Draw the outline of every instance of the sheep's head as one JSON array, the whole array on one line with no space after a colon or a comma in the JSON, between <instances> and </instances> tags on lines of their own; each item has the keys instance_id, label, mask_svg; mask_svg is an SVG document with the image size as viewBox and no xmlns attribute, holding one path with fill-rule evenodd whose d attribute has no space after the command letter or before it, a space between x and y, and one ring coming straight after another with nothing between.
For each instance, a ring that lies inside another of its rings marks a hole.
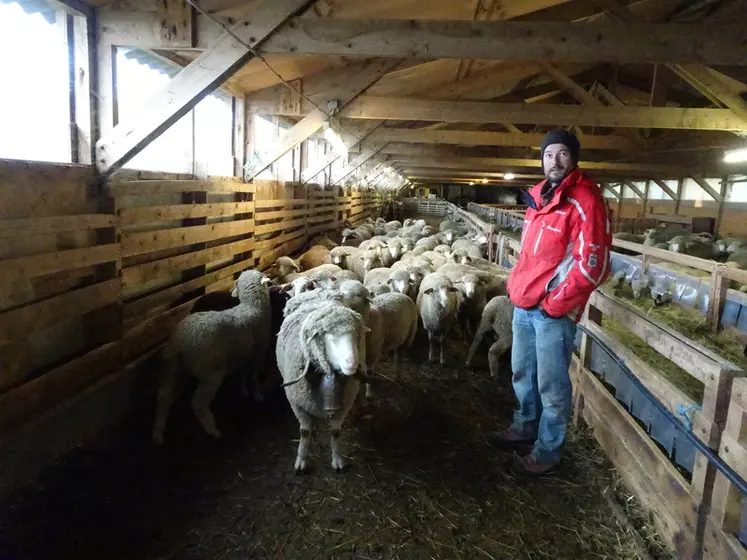
<instances>
[{"instance_id":1,"label":"sheep's head","mask_svg":"<svg viewBox=\"0 0 747 560\"><path fill-rule=\"evenodd\" d=\"M371 296L367 288L358 280L345 280L339 284L338 290L342 297L342 301L346 306L363 315L368 311L371 299Z\"/></svg>"},{"instance_id":2,"label":"sheep's head","mask_svg":"<svg viewBox=\"0 0 747 560\"><path fill-rule=\"evenodd\" d=\"M368 329L364 326L361 315L344 306L336 305L328 305L319 308L310 314L304 322L301 332L302 341L309 353L308 360L313 362L326 374L338 373L349 376L356 373L361 363L361 345L364 340L363 336Z\"/></svg>"},{"instance_id":3,"label":"sheep's head","mask_svg":"<svg viewBox=\"0 0 747 560\"><path fill-rule=\"evenodd\" d=\"M296 273L300 272L301 270L298 264L289 257L284 256L277 259L274 266L277 277L282 278L295 272Z\"/></svg>"},{"instance_id":4,"label":"sheep's head","mask_svg":"<svg viewBox=\"0 0 747 560\"><path fill-rule=\"evenodd\" d=\"M302 277L294 279L289 285L291 293L293 297L297 296L302 293L316 289L317 285L315 281L307 277Z\"/></svg>"},{"instance_id":5,"label":"sheep's head","mask_svg":"<svg viewBox=\"0 0 747 560\"><path fill-rule=\"evenodd\" d=\"M399 269L392 272L386 284L394 291L406 295L410 295L415 282L411 277L410 272L404 269Z\"/></svg>"},{"instance_id":6,"label":"sheep's head","mask_svg":"<svg viewBox=\"0 0 747 560\"><path fill-rule=\"evenodd\" d=\"M397 259L400 256L402 248L402 243L398 240L392 238L388 244L389 253L393 259Z\"/></svg>"},{"instance_id":7,"label":"sheep's head","mask_svg":"<svg viewBox=\"0 0 747 560\"><path fill-rule=\"evenodd\" d=\"M463 276L461 280L461 290L464 295L467 299L471 299L475 294L477 290L481 285L481 282L479 278L473 274L468 274Z\"/></svg>"},{"instance_id":8,"label":"sheep's head","mask_svg":"<svg viewBox=\"0 0 747 560\"><path fill-rule=\"evenodd\" d=\"M413 225L414 221L412 218L406 218L403 223L403 227L409 227Z\"/></svg>"},{"instance_id":9,"label":"sheep's head","mask_svg":"<svg viewBox=\"0 0 747 560\"><path fill-rule=\"evenodd\" d=\"M313 273L310 277L316 285L320 287L329 289L334 287L337 279L333 273L327 270L320 270Z\"/></svg>"},{"instance_id":10,"label":"sheep's head","mask_svg":"<svg viewBox=\"0 0 747 560\"><path fill-rule=\"evenodd\" d=\"M240 302L245 302L250 301L254 298L254 294L262 294L269 298L269 286L271 279L258 270L249 269L242 272L232 288L230 296L238 298Z\"/></svg>"},{"instance_id":11,"label":"sheep's head","mask_svg":"<svg viewBox=\"0 0 747 560\"><path fill-rule=\"evenodd\" d=\"M351 238L356 238L356 231L352 229L348 228L344 228L342 232L342 242L345 242L346 239Z\"/></svg>"},{"instance_id":12,"label":"sheep's head","mask_svg":"<svg viewBox=\"0 0 747 560\"><path fill-rule=\"evenodd\" d=\"M366 252L359 257L362 261L364 270L368 271L380 266L382 265L379 255L376 251L371 250Z\"/></svg>"},{"instance_id":13,"label":"sheep's head","mask_svg":"<svg viewBox=\"0 0 747 560\"><path fill-rule=\"evenodd\" d=\"M457 289L448 278L444 277L440 281L433 286L426 289L423 293L434 300L440 307L445 308L451 306L455 301Z\"/></svg>"}]
</instances>

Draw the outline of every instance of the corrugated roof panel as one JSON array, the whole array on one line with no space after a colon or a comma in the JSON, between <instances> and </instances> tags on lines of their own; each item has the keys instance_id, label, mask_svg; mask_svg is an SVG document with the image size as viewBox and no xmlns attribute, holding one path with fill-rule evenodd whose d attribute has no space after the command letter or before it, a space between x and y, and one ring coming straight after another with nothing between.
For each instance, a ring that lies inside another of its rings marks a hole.
<instances>
[{"instance_id":1,"label":"corrugated roof panel","mask_svg":"<svg viewBox=\"0 0 747 560\"><path fill-rule=\"evenodd\" d=\"M54 24L56 20L56 8L45 0L0 0L0 3L7 4L18 4L23 11L28 14L40 14L49 24Z\"/></svg>"}]
</instances>

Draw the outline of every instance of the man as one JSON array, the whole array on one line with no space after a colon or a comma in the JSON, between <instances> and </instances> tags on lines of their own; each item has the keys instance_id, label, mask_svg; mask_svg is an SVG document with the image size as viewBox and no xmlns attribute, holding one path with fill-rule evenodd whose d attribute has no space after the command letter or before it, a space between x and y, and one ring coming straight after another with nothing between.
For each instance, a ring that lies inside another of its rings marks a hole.
<instances>
[{"instance_id":1,"label":"man","mask_svg":"<svg viewBox=\"0 0 747 560\"><path fill-rule=\"evenodd\" d=\"M509 297L515 306L513 319L512 382L519 405L512 424L507 430L491 435L492 445L507 450L514 450L522 454L513 467L522 474L542 475L554 469L560 461L572 405L572 390L569 373L577 322L581 317L590 295L608 276L612 236L608 207L599 187L577 168L580 145L575 135L564 130L553 130L546 135L541 146L542 165L546 179L525 193L527 207L521 241L522 253L508 280Z\"/></svg>"}]
</instances>

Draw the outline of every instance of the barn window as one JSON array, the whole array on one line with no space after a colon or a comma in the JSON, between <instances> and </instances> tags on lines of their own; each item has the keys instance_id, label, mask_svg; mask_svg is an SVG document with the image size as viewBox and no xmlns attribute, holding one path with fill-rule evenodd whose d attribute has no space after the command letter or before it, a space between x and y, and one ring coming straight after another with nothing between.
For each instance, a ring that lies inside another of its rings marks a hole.
<instances>
[{"instance_id":1,"label":"barn window","mask_svg":"<svg viewBox=\"0 0 747 560\"><path fill-rule=\"evenodd\" d=\"M219 176L233 176L232 146L233 118L231 97L223 92L217 91L202 100L195 108L180 119L123 166L139 170ZM118 122L136 119L141 108L157 92L168 84L172 77L179 72L180 68L141 50L118 48L116 58L117 116Z\"/></svg>"},{"instance_id":2,"label":"barn window","mask_svg":"<svg viewBox=\"0 0 747 560\"><path fill-rule=\"evenodd\" d=\"M67 163L74 161L71 135L71 86L70 75L72 59L68 45L68 35L72 33L72 19L65 11L41 4L23 8L17 3L0 0L0 65L0 74L3 78L3 86L0 90L0 157L5 158Z\"/></svg>"},{"instance_id":3,"label":"barn window","mask_svg":"<svg viewBox=\"0 0 747 560\"><path fill-rule=\"evenodd\" d=\"M250 162L260 161L267 154L270 147L277 139L279 132L277 123L273 117L260 115L252 115L251 135L252 134L251 144L253 151L249 158ZM256 178L269 180L276 179L275 170L278 162L276 162L260 173Z\"/></svg>"}]
</instances>

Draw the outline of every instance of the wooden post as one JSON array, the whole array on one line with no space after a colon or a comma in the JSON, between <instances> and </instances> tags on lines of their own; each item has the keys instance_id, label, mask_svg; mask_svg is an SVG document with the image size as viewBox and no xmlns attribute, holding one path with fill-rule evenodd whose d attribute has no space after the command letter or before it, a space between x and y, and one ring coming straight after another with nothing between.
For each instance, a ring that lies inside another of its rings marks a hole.
<instances>
[{"instance_id":1,"label":"wooden post","mask_svg":"<svg viewBox=\"0 0 747 560\"><path fill-rule=\"evenodd\" d=\"M581 344L579 350L579 355L578 368L589 368L591 357L591 348L592 340L586 333L582 333ZM573 414L572 421L574 426L577 427L582 413L584 403L580 383L575 383L573 389ZM588 303L583 322L589 322L597 324L601 327L602 321L602 314L601 310Z\"/></svg>"},{"instance_id":2,"label":"wooden post","mask_svg":"<svg viewBox=\"0 0 747 560\"><path fill-rule=\"evenodd\" d=\"M718 208L716 217L714 225L714 235L718 235L720 230L723 212L726 199L728 187L728 177L722 177L720 193L721 195L721 199L718 204Z\"/></svg>"},{"instance_id":3,"label":"wooden post","mask_svg":"<svg viewBox=\"0 0 747 560\"><path fill-rule=\"evenodd\" d=\"M622 220L622 207L624 196L625 185L621 181L620 186L620 195L618 199L617 210L617 223L615 229L617 231L619 231L621 226Z\"/></svg>"},{"instance_id":4,"label":"wooden post","mask_svg":"<svg viewBox=\"0 0 747 560\"><path fill-rule=\"evenodd\" d=\"M649 194L650 180L646 180L643 193L644 195L642 200L643 206L642 218L645 218L647 214L647 210L648 198Z\"/></svg>"},{"instance_id":5,"label":"wooden post","mask_svg":"<svg viewBox=\"0 0 747 560\"><path fill-rule=\"evenodd\" d=\"M678 181L677 190L676 195L677 193L675 204L674 215L678 215L683 192L684 178L680 178Z\"/></svg>"},{"instance_id":6,"label":"wooden post","mask_svg":"<svg viewBox=\"0 0 747 560\"><path fill-rule=\"evenodd\" d=\"M726 300L727 291L729 283L729 279L724 277L723 273L724 265L719 265L714 268L711 277L711 285L709 295L709 303L707 313L707 321L713 331L716 332L719 330L721 314Z\"/></svg>"}]
</instances>

